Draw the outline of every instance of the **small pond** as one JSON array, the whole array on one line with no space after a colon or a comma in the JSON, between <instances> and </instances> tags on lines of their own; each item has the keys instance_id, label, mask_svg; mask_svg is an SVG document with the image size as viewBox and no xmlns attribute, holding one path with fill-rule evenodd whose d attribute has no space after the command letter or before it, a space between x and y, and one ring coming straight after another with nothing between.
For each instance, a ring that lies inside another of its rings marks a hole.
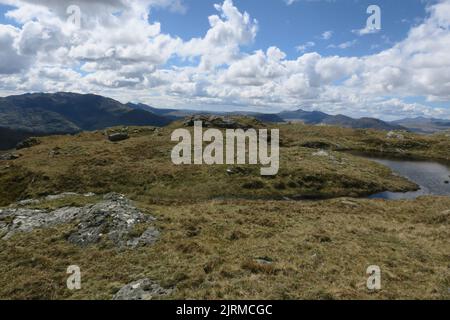
<instances>
[{"instance_id":1,"label":"small pond","mask_svg":"<svg viewBox=\"0 0 450 320\"><path fill-rule=\"evenodd\" d=\"M364 158L377 162L388 167L397 174L406 178L420 186L420 190L412 192L400 193L402 192L385 192L373 195L368 198L374 199L386 199L391 200L410 199L414 199L420 196L429 195L450 196L450 167L440 163L431 161L418 161L395 159L389 159L380 157L363 155Z\"/></svg>"}]
</instances>

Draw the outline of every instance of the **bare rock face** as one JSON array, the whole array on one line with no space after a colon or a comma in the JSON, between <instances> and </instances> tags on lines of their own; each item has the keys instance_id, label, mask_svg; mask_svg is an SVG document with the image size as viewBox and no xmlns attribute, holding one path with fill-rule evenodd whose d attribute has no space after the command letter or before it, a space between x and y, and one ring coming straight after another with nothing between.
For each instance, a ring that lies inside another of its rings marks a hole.
<instances>
[{"instance_id":1,"label":"bare rock face","mask_svg":"<svg viewBox=\"0 0 450 320\"><path fill-rule=\"evenodd\" d=\"M114 295L113 300L151 300L155 298L170 295L173 291L173 289L164 289L158 284L148 279L142 279L126 285L122 288Z\"/></svg>"},{"instance_id":2,"label":"bare rock face","mask_svg":"<svg viewBox=\"0 0 450 320\"><path fill-rule=\"evenodd\" d=\"M69 207L61 208L51 212L40 210L35 210L24 208L9 208L0 210L0 237L5 240L17 233L22 232L29 232L38 228L48 228L77 221L79 221L77 228L69 235L68 240L73 243L80 246L86 246L97 243L105 237L112 242L115 246L123 248L125 247L132 248L153 244L159 239L160 233L155 227L151 226L141 233L136 235L136 227L140 225L149 223L155 220L152 216L144 214L134 207L130 201L124 196L119 194L112 193L105 196L103 201L95 204L79 208L75 207Z\"/></svg>"}]
</instances>

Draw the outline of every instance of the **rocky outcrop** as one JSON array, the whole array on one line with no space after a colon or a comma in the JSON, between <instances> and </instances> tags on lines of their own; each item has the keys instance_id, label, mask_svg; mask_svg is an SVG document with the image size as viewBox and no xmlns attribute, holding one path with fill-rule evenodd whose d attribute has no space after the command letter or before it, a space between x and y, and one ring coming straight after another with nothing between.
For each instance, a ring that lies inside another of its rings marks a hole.
<instances>
[{"instance_id":1,"label":"rocky outcrop","mask_svg":"<svg viewBox=\"0 0 450 320\"><path fill-rule=\"evenodd\" d=\"M122 288L114 295L113 300L151 300L155 298L170 295L173 291L173 289L167 289L163 288L158 284L148 279L142 279L126 285Z\"/></svg>"},{"instance_id":2,"label":"rocky outcrop","mask_svg":"<svg viewBox=\"0 0 450 320\"><path fill-rule=\"evenodd\" d=\"M82 208L61 208L49 213L42 210L36 210L19 208L17 209L8 209L0 210L0 235L4 234L3 239L7 239L19 232L29 232L38 228L49 228L58 225L68 223L76 219L81 214Z\"/></svg>"},{"instance_id":3,"label":"rocky outcrop","mask_svg":"<svg viewBox=\"0 0 450 320\"><path fill-rule=\"evenodd\" d=\"M388 132L386 136L387 136L388 139L392 139L403 140L405 138L404 135L398 132L393 131L389 131L391 132Z\"/></svg>"},{"instance_id":4,"label":"rocky outcrop","mask_svg":"<svg viewBox=\"0 0 450 320\"><path fill-rule=\"evenodd\" d=\"M138 232L140 226L148 224L156 220L152 216L141 213L125 196L118 194L112 193L105 196L101 202L83 207L69 207L61 208L51 212L40 210L35 210L24 208L9 208L0 210L0 238L7 239L20 232L29 232L38 228L48 228L60 225L74 222L78 222L76 229L68 235L68 240L73 243L80 246L86 246L97 243L101 240L105 238L111 242L114 246L121 247L135 248L139 246L144 246L153 244L159 239L160 233L155 227L149 226Z\"/></svg>"},{"instance_id":5,"label":"rocky outcrop","mask_svg":"<svg viewBox=\"0 0 450 320\"><path fill-rule=\"evenodd\" d=\"M67 192L63 193L54 195L49 195L41 199L30 199L22 200L16 203L17 206L22 206L35 205L40 203L43 201L51 201L60 200L69 197L79 196L88 197L92 197L96 195L95 193L86 193L82 195L77 193L71 192Z\"/></svg>"},{"instance_id":6,"label":"rocky outcrop","mask_svg":"<svg viewBox=\"0 0 450 320\"><path fill-rule=\"evenodd\" d=\"M36 138L31 137L17 144L16 147L17 150L23 149L30 148L32 147L40 144L40 141Z\"/></svg>"},{"instance_id":7,"label":"rocky outcrop","mask_svg":"<svg viewBox=\"0 0 450 320\"><path fill-rule=\"evenodd\" d=\"M152 217L144 214L132 205L131 202L122 195L116 194L110 194L105 196L104 201L86 208L80 216L78 230L69 236L69 241L78 245L83 246L98 243L103 237L107 237L111 241L117 246L122 247L128 246L134 248L138 246L142 246L152 244L159 238L159 232L155 228L151 227L138 236L134 237L130 236L134 231L138 224L146 223L156 220Z\"/></svg>"},{"instance_id":8,"label":"rocky outcrop","mask_svg":"<svg viewBox=\"0 0 450 320\"><path fill-rule=\"evenodd\" d=\"M229 117L212 116L204 115L196 115L187 118L184 123L184 126L189 127L193 127L196 121L201 121L204 128L209 128L232 129L242 129L247 130L252 127L247 124L242 123Z\"/></svg>"},{"instance_id":9,"label":"rocky outcrop","mask_svg":"<svg viewBox=\"0 0 450 320\"><path fill-rule=\"evenodd\" d=\"M20 156L16 154L6 153L7 154L0 155L0 160L7 161L15 160L19 158Z\"/></svg>"}]
</instances>

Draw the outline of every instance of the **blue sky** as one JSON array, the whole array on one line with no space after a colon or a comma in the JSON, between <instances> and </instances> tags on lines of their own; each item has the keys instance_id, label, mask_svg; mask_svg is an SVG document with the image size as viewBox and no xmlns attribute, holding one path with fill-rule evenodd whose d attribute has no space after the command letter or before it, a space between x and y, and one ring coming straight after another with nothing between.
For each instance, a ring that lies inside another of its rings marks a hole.
<instances>
[{"instance_id":1,"label":"blue sky","mask_svg":"<svg viewBox=\"0 0 450 320\"><path fill-rule=\"evenodd\" d=\"M124 102L131 101L147 103L159 107L195 108L217 110L246 110L270 112L300 108L316 109L335 114L340 113L356 116L375 116L386 119L395 119L408 116L421 116L450 118L450 0L246 0L0 0L0 95L40 91L60 91L91 92L106 95ZM371 4L381 8L381 31L361 34L370 15L366 11ZM66 10L72 4L79 5L82 25L75 27L69 22Z\"/></svg>"},{"instance_id":2,"label":"blue sky","mask_svg":"<svg viewBox=\"0 0 450 320\"><path fill-rule=\"evenodd\" d=\"M424 2L420 0L384 0L380 1L368 0L312 1L299 1L287 6L283 0L234 0L235 5L241 9L250 13L259 23L259 32L254 43L242 49L249 52L275 45L288 54L288 58L296 58L299 54L295 47L311 41L315 43L315 47L310 47L307 51L316 51L325 55L355 55L360 56L380 51L405 38L411 27L424 19L426 13ZM162 31L186 39L203 36L205 31L208 27L208 20L204 18L215 13L214 5L218 0L187 0L185 4L186 11L182 12L163 9L155 9L149 19L162 22ZM373 4L379 5L382 11L382 28L381 32L363 37L359 37L351 31L363 28L369 16L366 12L368 6ZM346 49L329 48L330 44L338 45L353 40L358 40L353 46ZM333 31L333 36L327 41L322 40L322 34L327 31Z\"/></svg>"}]
</instances>

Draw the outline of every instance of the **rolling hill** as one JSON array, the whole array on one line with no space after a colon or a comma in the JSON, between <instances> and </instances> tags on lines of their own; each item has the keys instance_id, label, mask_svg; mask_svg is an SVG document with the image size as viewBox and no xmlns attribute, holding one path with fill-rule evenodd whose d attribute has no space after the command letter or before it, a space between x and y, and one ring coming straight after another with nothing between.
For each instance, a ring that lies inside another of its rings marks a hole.
<instances>
[{"instance_id":1,"label":"rolling hill","mask_svg":"<svg viewBox=\"0 0 450 320\"><path fill-rule=\"evenodd\" d=\"M302 122L306 124L317 125L330 125L350 128L359 129L373 129L390 131L388 130L407 130L407 128L398 124L390 123L374 118L364 118L356 119L343 115L331 115L318 111L307 111L300 109L299 110L283 112L277 115L286 121Z\"/></svg>"},{"instance_id":2,"label":"rolling hill","mask_svg":"<svg viewBox=\"0 0 450 320\"><path fill-rule=\"evenodd\" d=\"M36 93L12 96L0 98L0 149L10 148L25 137L59 134L71 134L83 131L92 131L120 125L127 126L165 126L175 121L192 115L205 114L224 116L250 116L267 123L300 122L312 125L326 125L360 129L395 130L411 130L416 132L427 133L450 129L450 121L422 118L406 119L390 123L374 118L364 118L356 119L343 115L332 115L318 111L306 111L302 109L277 113L265 113L238 111L232 112L223 112L201 111L190 109L162 109L139 103L132 103L124 104L110 98L92 94L81 94L61 92L52 94L46 93Z\"/></svg>"},{"instance_id":3,"label":"rolling hill","mask_svg":"<svg viewBox=\"0 0 450 320\"><path fill-rule=\"evenodd\" d=\"M163 126L168 124L172 121L165 117L143 110L132 108L115 100L92 94L58 93L52 94L36 93L0 98L0 127L16 130L21 130L48 134L71 133L88 130L96 130L119 125L140 125Z\"/></svg>"},{"instance_id":4,"label":"rolling hill","mask_svg":"<svg viewBox=\"0 0 450 320\"><path fill-rule=\"evenodd\" d=\"M408 128L412 131L420 133L433 133L437 132L450 130L450 120L435 119L433 118L418 117L416 118L409 118L396 121L392 122L394 124L403 126Z\"/></svg>"}]
</instances>

